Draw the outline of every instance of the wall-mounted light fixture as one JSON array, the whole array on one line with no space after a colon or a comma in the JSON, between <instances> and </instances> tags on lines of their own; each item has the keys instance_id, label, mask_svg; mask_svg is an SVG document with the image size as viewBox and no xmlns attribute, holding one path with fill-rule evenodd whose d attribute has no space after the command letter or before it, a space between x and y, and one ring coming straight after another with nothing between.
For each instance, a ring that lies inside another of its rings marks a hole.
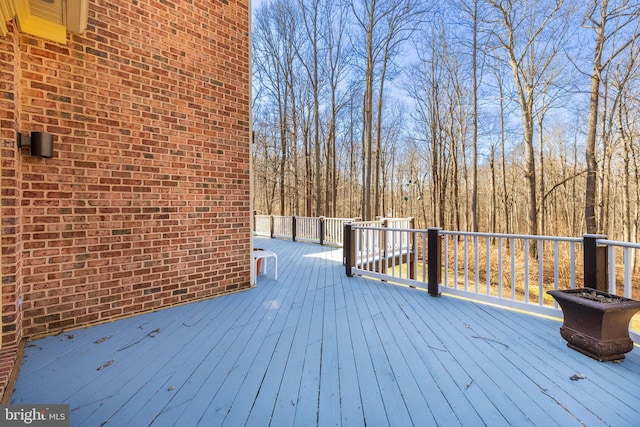
<instances>
[{"instance_id":1,"label":"wall-mounted light fixture","mask_svg":"<svg viewBox=\"0 0 640 427\"><path fill-rule=\"evenodd\" d=\"M30 147L32 156L47 158L53 158L53 135L46 132L31 132L31 136L27 136L20 133L17 134L17 144L18 148L25 147Z\"/></svg>"}]
</instances>

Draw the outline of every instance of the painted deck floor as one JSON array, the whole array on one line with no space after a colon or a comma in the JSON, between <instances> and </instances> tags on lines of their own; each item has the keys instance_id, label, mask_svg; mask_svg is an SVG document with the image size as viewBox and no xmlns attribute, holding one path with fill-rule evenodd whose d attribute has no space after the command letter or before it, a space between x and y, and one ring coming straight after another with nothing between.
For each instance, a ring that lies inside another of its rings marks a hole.
<instances>
[{"instance_id":1,"label":"painted deck floor","mask_svg":"<svg viewBox=\"0 0 640 427\"><path fill-rule=\"evenodd\" d=\"M456 426L524 426L640 426L640 349L636 346L622 363L600 363L567 348L559 333L560 322L444 296L434 299L425 292L358 277L346 278L341 262L341 250L311 244L256 238L255 245L278 253L278 281L273 281L273 265L269 259L268 273L258 277L258 286L250 290L32 341L25 350L25 357L11 403L69 403L72 426L334 426Z\"/></svg>"}]
</instances>

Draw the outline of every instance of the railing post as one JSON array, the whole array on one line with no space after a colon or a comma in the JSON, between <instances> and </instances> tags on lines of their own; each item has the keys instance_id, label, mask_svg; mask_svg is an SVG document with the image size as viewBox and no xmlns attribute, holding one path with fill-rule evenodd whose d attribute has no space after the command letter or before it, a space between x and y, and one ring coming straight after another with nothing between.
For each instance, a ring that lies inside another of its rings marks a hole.
<instances>
[{"instance_id":1,"label":"railing post","mask_svg":"<svg viewBox=\"0 0 640 427\"><path fill-rule=\"evenodd\" d=\"M417 259L418 255L418 233L413 228L410 232L411 244L411 249L408 255L408 259L409 277L410 280L416 280L417 275L418 264L419 264Z\"/></svg>"},{"instance_id":2,"label":"railing post","mask_svg":"<svg viewBox=\"0 0 640 427\"><path fill-rule=\"evenodd\" d=\"M292 216L292 241L295 242L296 240L296 232L297 218L294 214L294 216Z\"/></svg>"},{"instance_id":3,"label":"railing post","mask_svg":"<svg viewBox=\"0 0 640 427\"><path fill-rule=\"evenodd\" d=\"M255 234L256 231L257 223L256 215L257 217L257 212L255 209L253 212L253 226L252 230Z\"/></svg>"},{"instance_id":4,"label":"railing post","mask_svg":"<svg viewBox=\"0 0 640 427\"><path fill-rule=\"evenodd\" d=\"M349 278L353 276L352 270L353 262L355 255L352 251L353 244L352 239L352 223L345 223L343 229L343 263L346 268L346 274Z\"/></svg>"},{"instance_id":5,"label":"railing post","mask_svg":"<svg viewBox=\"0 0 640 427\"><path fill-rule=\"evenodd\" d=\"M389 261L387 249L387 236L389 232L385 230L380 231L380 240L381 256L382 258L380 263L376 263L372 266L374 271L377 271L383 274L386 274L388 261ZM381 228L388 228L389 226L387 218L382 218ZM391 248L391 257L395 257L395 248ZM402 262L402 255L400 252L399 264L403 263ZM375 260L375 256L373 259Z\"/></svg>"},{"instance_id":6,"label":"railing post","mask_svg":"<svg viewBox=\"0 0 640 427\"><path fill-rule=\"evenodd\" d=\"M428 245L427 249L428 265L428 294L435 297L440 296L439 289L439 285L441 281L442 264L441 259L441 241L439 233L440 229L438 228L428 228Z\"/></svg>"},{"instance_id":7,"label":"railing post","mask_svg":"<svg viewBox=\"0 0 640 427\"><path fill-rule=\"evenodd\" d=\"M274 222L275 224L274 216L272 215L270 215L270 238L274 238Z\"/></svg>"},{"instance_id":8,"label":"railing post","mask_svg":"<svg viewBox=\"0 0 640 427\"><path fill-rule=\"evenodd\" d=\"M608 279L607 275L608 265L607 246L597 244L597 239L606 239L607 235L584 234L583 239L584 275L584 287L592 288L600 291L607 292L608 288Z\"/></svg>"},{"instance_id":9,"label":"railing post","mask_svg":"<svg viewBox=\"0 0 640 427\"><path fill-rule=\"evenodd\" d=\"M418 249L418 239L417 234L415 230L415 218L410 218L409 227L412 231L410 233L412 241L411 244L411 252L407 255L408 259L409 276L410 280L415 280L417 276L417 268L418 264L415 259Z\"/></svg>"},{"instance_id":10,"label":"railing post","mask_svg":"<svg viewBox=\"0 0 640 427\"><path fill-rule=\"evenodd\" d=\"M319 219L318 227L319 229L319 242L322 247L324 245L325 229L325 217L321 216Z\"/></svg>"}]
</instances>

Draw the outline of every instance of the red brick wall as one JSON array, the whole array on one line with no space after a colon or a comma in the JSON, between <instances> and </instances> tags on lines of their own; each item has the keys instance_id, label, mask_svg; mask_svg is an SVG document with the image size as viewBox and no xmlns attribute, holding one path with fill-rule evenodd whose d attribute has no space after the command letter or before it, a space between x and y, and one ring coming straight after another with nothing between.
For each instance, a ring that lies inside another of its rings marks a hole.
<instances>
[{"instance_id":1,"label":"red brick wall","mask_svg":"<svg viewBox=\"0 0 640 427\"><path fill-rule=\"evenodd\" d=\"M66 46L23 34L11 34L0 41L0 88L2 132L3 279L3 340L6 347L22 337L44 334L212 296L249 286L250 248L249 1L90 0L89 27L82 36L69 34ZM29 157L29 148L16 149L15 132L47 131L54 135L54 159ZM17 310L18 297L22 297L22 306Z\"/></svg>"},{"instance_id":2,"label":"red brick wall","mask_svg":"<svg viewBox=\"0 0 640 427\"><path fill-rule=\"evenodd\" d=\"M15 362L17 351L17 344L21 337L21 332L17 326L20 320L17 302L17 277L20 241L18 212L19 200L15 143L16 109L16 92L15 88L17 76L15 72L17 43L14 42L14 34L9 34L6 38L0 38L0 151L1 170L0 179L2 251L1 263L2 269L2 285L1 292L2 302L0 307L2 318L2 347L0 351L0 396L2 396Z\"/></svg>"}]
</instances>

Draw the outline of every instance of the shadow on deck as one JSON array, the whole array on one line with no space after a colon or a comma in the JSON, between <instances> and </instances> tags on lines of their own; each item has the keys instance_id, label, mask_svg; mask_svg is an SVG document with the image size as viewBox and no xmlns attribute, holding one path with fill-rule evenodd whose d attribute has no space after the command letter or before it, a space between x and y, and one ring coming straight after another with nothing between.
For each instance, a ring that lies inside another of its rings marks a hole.
<instances>
[{"instance_id":1,"label":"shadow on deck","mask_svg":"<svg viewBox=\"0 0 640 427\"><path fill-rule=\"evenodd\" d=\"M341 249L256 237L255 245L278 253L278 281L273 280L273 269L258 278L258 286L250 290L36 340L28 344L11 403L65 403L71 407L71 425L104 426L193 426L244 425L259 426L457 425L640 426L640 349L636 346L622 363L599 363L566 347L557 321L445 296L433 299L426 292L344 274Z\"/></svg>"}]
</instances>

